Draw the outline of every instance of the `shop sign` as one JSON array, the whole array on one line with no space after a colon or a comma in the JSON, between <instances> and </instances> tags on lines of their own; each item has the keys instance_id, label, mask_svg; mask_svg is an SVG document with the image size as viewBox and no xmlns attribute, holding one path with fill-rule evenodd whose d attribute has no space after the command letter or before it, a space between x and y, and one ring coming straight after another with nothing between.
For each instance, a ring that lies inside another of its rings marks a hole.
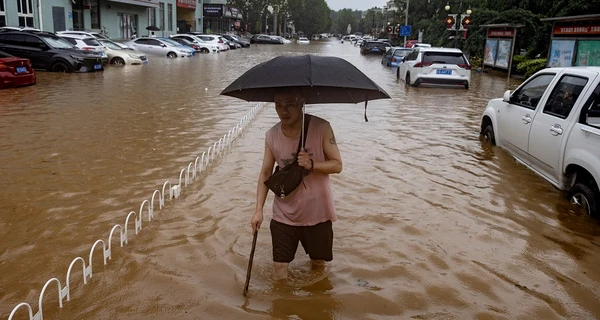
<instances>
[{"instance_id":1,"label":"shop sign","mask_svg":"<svg viewBox=\"0 0 600 320\"><path fill-rule=\"evenodd\" d=\"M554 35L600 35L600 25L595 25L591 26L555 26L553 32Z\"/></svg>"},{"instance_id":2,"label":"shop sign","mask_svg":"<svg viewBox=\"0 0 600 320\"><path fill-rule=\"evenodd\" d=\"M196 9L196 0L177 0L176 5L178 7L190 9Z\"/></svg>"},{"instance_id":3,"label":"shop sign","mask_svg":"<svg viewBox=\"0 0 600 320\"><path fill-rule=\"evenodd\" d=\"M203 4L203 16L206 17L222 17L223 15L223 5L221 4Z\"/></svg>"},{"instance_id":4,"label":"shop sign","mask_svg":"<svg viewBox=\"0 0 600 320\"><path fill-rule=\"evenodd\" d=\"M514 30L495 30L492 29L488 30L488 38L499 37L513 37L514 35Z\"/></svg>"}]
</instances>

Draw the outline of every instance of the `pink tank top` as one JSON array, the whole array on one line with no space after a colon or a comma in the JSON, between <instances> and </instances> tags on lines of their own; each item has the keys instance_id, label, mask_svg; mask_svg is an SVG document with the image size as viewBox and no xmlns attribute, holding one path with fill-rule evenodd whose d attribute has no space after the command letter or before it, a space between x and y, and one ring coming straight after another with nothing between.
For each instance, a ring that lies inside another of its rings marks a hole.
<instances>
[{"instance_id":1,"label":"pink tank top","mask_svg":"<svg viewBox=\"0 0 600 320\"><path fill-rule=\"evenodd\" d=\"M330 220L337 221L332 193L330 180L328 174L313 172L305 177L297 189L284 198L274 196L273 211L273 219L284 224L299 226L310 226ZM266 132L266 142L279 166L283 167L294 160L298 146L300 135L293 137L286 137L281 130L280 122ZM325 161L325 156L322 144L324 132L328 122L320 117L312 116L309 125L306 143L306 149L314 161Z\"/></svg>"}]
</instances>

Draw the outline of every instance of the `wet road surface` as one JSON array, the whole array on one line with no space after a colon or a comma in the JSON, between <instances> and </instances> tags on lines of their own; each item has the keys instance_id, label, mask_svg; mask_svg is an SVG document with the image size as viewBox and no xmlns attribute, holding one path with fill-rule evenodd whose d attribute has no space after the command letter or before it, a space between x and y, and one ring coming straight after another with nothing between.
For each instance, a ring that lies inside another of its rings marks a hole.
<instances>
[{"instance_id":1,"label":"wet road surface","mask_svg":"<svg viewBox=\"0 0 600 320\"><path fill-rule=\"evenodd\" d=\"M43 316L48 319L564 319L600 318L600 224L572 212L563 194L516 162L504 151L486 146L479 141L479 118L488 100L500 96L508 88L504 76L473 73L471 89L414 88L395 81L395 70L381 66L379 56L360 56L358 47L330 40L309 45L257 46L247 49L174 60L151 57L150 65L107 69L103 74L38 74L37 86L0 91L0 242L0 317L5 318L19 302L29 302L36 313L39 294L45 281L56 276L63 284L70 261L81 255L87 262L90 248L97 239L106 239L113 224L124 224L127 213L134 210L167 180L177 184L180 170L224 135L255 105L219 95L220 91L248 68L281 54L313 53L340 56L350 61L387 91L394 99L369 102L367 123L363 122L363 105L312 105L306 111L330 120L344 161L344 172L332 177L339 221L334 224L334 261L324 270L312 270L300 247L286 284L269 281L271 262L269 222L272 194L267 199L264 224L260 231L248 299L241 296L252 239L249 222L254 210L256 181L262 160L264 132L278 121L272 105L266 107L229 149L174 200L168 201L151 222L144 217L143 229L122 248L113 240L113 257L104 267L99 249L93 258L93 278L83 285L80 264L73 271L71 299L59 310L55 285L47 288Z\"/></svg>"}]
</instances>

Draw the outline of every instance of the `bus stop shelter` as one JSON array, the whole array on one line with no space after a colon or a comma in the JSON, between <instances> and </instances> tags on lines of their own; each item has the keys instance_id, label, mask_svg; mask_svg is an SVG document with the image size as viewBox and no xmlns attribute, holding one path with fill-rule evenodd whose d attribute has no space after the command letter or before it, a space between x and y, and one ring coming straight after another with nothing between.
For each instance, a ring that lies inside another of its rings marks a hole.
<instances>
[{"instance_id":1,"label":"bus stop shelter","mask_svg":"<svg viewBox=\"0 0 600 320\"><path fill-rule=\"evenodd\" d=\"M587 66L600 66L600 14L585 15L564 17L545 18L540 21L553 23L547 66L552 67Z\"/></svg>"}]
</instances>

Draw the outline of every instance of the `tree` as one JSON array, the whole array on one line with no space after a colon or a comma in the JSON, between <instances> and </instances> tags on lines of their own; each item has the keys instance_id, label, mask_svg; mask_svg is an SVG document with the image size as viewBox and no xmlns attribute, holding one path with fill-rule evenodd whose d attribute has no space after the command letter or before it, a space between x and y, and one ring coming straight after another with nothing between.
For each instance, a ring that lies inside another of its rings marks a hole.
<instances>
[{"instance_id":1,"label":"tree","mask_svg":"<svg viewBox=\"0 0 600 320\"><path fill-rule=\"evenodd\" d=\"M302 32L308 36L326 31L328 30L331 25L330 20L330 9L325 1L326 0L297 0L288 2L290 16L293 21L297 31Z\"/></svg>"},{"instance_id":2,"label":"tree","mask_svg":"<svg viewBox=\"0 0 600 320\"><path fill-rule=\"evenodd\" d=\"M342 34L346 34L347 25L351 25L352 30L357 30L357 22L353 13L352 9L343 9L338 12L337 19L333 23L333 27L334 33Z\"/></svg>"}]
</instances>

